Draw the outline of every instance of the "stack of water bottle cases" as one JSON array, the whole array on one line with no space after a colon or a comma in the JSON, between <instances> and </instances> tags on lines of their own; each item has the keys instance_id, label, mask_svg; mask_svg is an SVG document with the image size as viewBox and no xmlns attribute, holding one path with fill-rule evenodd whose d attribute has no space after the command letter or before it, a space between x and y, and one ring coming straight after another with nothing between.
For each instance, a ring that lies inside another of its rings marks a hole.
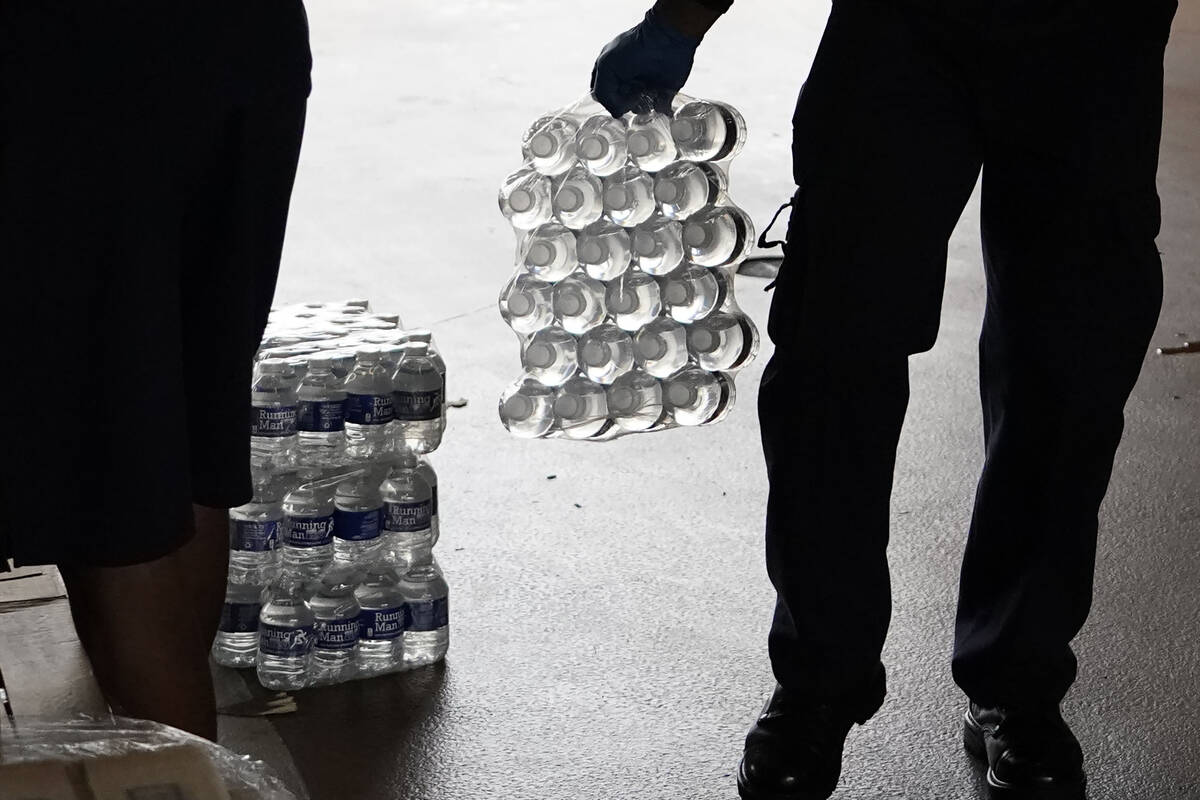
<instances>
[{"instance_id":1,"label":"stack of water bottle cases","mask_svg":"<svg viewBox=\"0 0 1200 800\"><path fill-rule=\"evenodd\" d=\"M733 274L754 244L753 222L728 197L728 164L740 151L747 135L744 120L731 105L677 95L669 113L654 111L614 118L591 99L538 119L523 136L524 166L505 180L499 194L500 209L518 233L517 270L499 298L501 316L520 337L523 375L500 396L500 419L512 434L528 438L553 437L603 441L623 434L716 423L727 415L735 399L733 372L751 362L758 348L758 332L733 298Z\"/></svg>"},{"instance_id":2,"label":"stack of water bottle cases","mask_svg":"<svg viewBox=\"0 0 1200 800\"><path fill-rule=\"evenodd\" d=\"M398 316L372 313L364 300L312 304L274 309L252 375L250 425L254 499L230 512L230 567L225 606L212 654L220 665L255 668L263 686L281 690L336 683L404 670L442 660L448 647L448 587L431 549L439 537L437 477L425 455L439 447L445 424L445 367L428 330L402 330Z\"/></svg>"}]
</instances>

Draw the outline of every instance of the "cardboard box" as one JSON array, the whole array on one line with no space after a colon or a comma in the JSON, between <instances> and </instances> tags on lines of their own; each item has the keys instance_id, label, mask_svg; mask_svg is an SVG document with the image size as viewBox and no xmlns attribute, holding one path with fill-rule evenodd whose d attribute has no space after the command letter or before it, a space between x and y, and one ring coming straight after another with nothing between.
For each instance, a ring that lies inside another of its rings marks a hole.
<instances>
[{"instance_id":1,"label":"cardboard box","mask_svg":"<svg viewBox=\"0 0 1200 800\"><path fill-rule=\"evenodd\" d=\"M95 800L230 800L230 796L211 761L201 748L190 745L180 745L152 751L85 761L87 781Z\"/></svg>"}]
</instances>

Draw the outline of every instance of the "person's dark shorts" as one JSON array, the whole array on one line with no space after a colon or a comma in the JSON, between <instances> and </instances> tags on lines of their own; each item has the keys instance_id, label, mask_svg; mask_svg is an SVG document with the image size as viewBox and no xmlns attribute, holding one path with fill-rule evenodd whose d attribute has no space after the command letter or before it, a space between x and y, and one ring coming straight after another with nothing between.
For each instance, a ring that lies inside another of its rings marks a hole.
<instances>
[{"instance_id":1,"label":"person's dark shorts","mask_svg":"<svg viewBox=\"0 0 1200 800\"><path fill-rule=\"evenodd\" d=\"M250 499L247 409L251 362L271 304L302 133L311 69L307 24L301 0L105 0L7 0L0 4L0 309L0 419L5 427L0 466L0 562L117 565L153 560L176 550L191 534L192 504L229 508Z\"/></svg>"}]
</instances>

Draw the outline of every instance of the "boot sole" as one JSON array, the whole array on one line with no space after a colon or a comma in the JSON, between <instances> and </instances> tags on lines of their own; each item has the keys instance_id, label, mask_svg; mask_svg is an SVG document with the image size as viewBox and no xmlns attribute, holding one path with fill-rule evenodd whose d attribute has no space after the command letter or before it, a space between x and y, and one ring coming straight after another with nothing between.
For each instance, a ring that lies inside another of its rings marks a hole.
<instances>
[{"instance_id":1,"label":"boot sole","mask_svg":"<svg viewBox=\"0 0 1200 800\"><path fill-rule=\"evenodd\" d=\"M995 774L988 760L982 727L975 724L969 715L964 715L964 748L968 754L982 763L986 768L987 793L989 800L1086 800L1086 779L1072 785L1052 788L1023 788L1001 781Z\"/></svg>"},{"instance_id":2,"label":"boot sole","mask_svg":"<svg viewBox=\"0 0 1200 800\"><path fill-rule=\"evenodd\" d=\"M737 784L740 800L826 800L832 796L834 789L827 792L813 792L809 791L796 793L784 793L764 792L753 789L749 784L743 771L741 763L739 764L737 776Z\"/></svg>"}]
</instances>

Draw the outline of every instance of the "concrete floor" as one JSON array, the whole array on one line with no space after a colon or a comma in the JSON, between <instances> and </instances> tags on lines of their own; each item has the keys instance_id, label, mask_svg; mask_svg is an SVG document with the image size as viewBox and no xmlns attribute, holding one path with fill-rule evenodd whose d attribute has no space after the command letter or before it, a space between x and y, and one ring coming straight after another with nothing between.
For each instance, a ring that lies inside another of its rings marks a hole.
<instances>
[{"instance_id":1,"label":"concrete floor","mask_svg":"<svg viewBox=\"0 0 1200 800\"><path fill-rule=\"evenodd\" d=\"M263 720L226 719L224 743L267 759L315 799L453 800L578 798L731 799L742 737L771 682L765 644L772 600L761 557L765 482L754 414L756 387L770 347L739 378L739 409L716 428L633 437L605 445L510 440L496 420L497 391L517 372L517 345L494 309L495 296L511 271L512 238L493 201L495 186L518 162L517 138L529 119L584 92L593 54L617 30L637 20L645 0L611 0L587 18L548 0L462 0L437 4L382 4L365 0L310 0L316 84L278 295L281 302L363 295L435 331L451 368L450 395L466 397L435 460L442 483L443 537L439 556L452 586L452 647L446 667L299 695L299 713ZM1064 707L1087 751L1092 800L1200 799L1197 551L1200 547L1200 356L1149 357L1128 411L1127 433L1104 510L1093 616L1077 643L1082 672ZM975 347L983 300L976 198L953 236L941 335L936 349L912 360L912 399L896 476L892 546L895 615L885 654L890 670L890 698L876 719L851 734L839 798L978 798L981 779L959 746L962 700L950 677L949 655L958 568L981 454ZM704 45L688 91L735 102L751 124L751 144L735 165L732 195L762 223L790 193L788 144L792 103L819 40L826 4L743 0ZM1167 298L1155 344L1200 336L1200 10L1193 0L1180 13L1167 60L1167 107L1160 178ZM737 289L747 311L763 326L769 300L761 280L739 278ZM220 671L222 697L234 700L254 692L238 675ZM1068 357L1088 340L1084 329L1074 341L1047 342Z\"/></svg>"}]
</instances>

